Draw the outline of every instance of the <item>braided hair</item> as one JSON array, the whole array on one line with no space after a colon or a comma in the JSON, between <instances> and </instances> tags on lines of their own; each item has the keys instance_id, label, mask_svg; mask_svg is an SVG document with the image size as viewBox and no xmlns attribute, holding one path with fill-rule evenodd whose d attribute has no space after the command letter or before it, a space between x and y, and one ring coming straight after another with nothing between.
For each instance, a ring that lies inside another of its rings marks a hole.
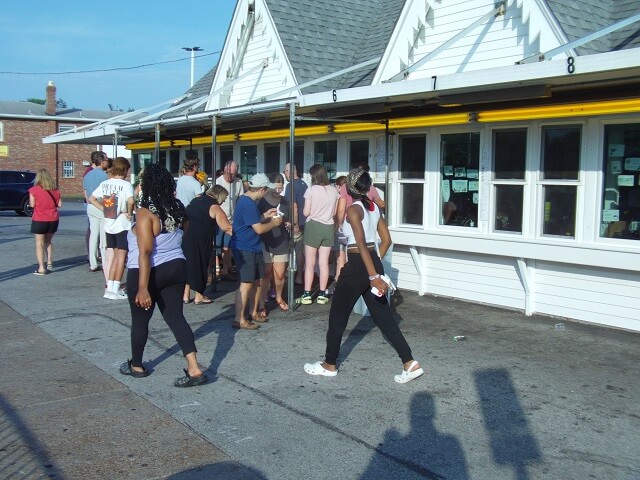
<instances>
[{"instance_id":1,"label":"braided hair","mask_svg":"<svg viewBox=\"0 0 640 480\"><path fill-rule=\"evenodd\" d=\"M370 211L374 210L373 204L367 195L370 189L372 182L371 176L369 174L364 168L358 167L349 171L346 182L347 192L353 199L355 201L360 200L365 208Z\"/></svg>"},{"instance_id":2,"label":"braided hair","mask_svg":"<svg viewBox=\"0 0 640 480\"><path fill-rule=\"evenodd\" d=\"M142 192L141 207L147 208L160 219L163 231L172 232L181 227L186 215L185 208L181 201L175 197L176 184L173 177L166 168L156 163L152 163L145 167L141 177Z\"/></svg>"}]
</instances>

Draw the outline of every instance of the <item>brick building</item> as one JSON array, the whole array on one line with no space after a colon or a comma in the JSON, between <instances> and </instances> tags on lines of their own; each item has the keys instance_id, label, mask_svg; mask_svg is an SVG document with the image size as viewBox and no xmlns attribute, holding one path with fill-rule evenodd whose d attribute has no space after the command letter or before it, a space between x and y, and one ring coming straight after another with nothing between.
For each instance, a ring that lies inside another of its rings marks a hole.
<instances>
[{"instance_id":1,"label":"brick building","mask_svg":"<svg viewBox=\"0 0 640 480\"><path fill-rule=\"evenodd\" d=\"M105 150L111 156L110 146L92 145L57 145L43 144L42 138L55 133L75 129L79 127L115 116L121 112L101 111L90 111L74 108L56 108L56 86L50 81L46 88L46 101L44 105L23 101L0 101L0 169L35 170L43 167L48 169L54 177L63 196L82 196L82 178L92 150Z\"/></svg>"}]
</instances>

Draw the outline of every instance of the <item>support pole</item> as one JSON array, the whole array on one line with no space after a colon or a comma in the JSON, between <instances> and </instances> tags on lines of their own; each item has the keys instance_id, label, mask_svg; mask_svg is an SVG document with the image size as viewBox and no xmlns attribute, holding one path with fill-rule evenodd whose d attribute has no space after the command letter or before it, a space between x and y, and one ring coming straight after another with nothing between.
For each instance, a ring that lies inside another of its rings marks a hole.
<instances>
[{"instance_id":1,"label":"support pole","mask_svg":"<svg viewBox=\"0 0 640 480\"><path fill-rule=\"evenodd\" d=\"M215 174L216 172L216 150L217 146L216 142L217 130L217 120L215 114L212 117L212 144L211 142L212 150L212 185L214 185L216 180ZM213 277L213 291L217 293L217 288L218 278L216 265L218 261L217 254L217 247L216 243L217 231L216 231L213 238L213 243L214 265L212 279ZM221 257L219 261L222 261Z\"/></svg>"},{"instance_id":2,"label":"support pole","mask_svg":"<svg viewBox=\"0 0 640 480\"><path fill-rule=\"evenodd\" d=\"M390 208L391 204L390 200L389 181L389 121L388 118L385 122L385 183L385 214L388 224L390 217Z\"/></svg>"},{"instance_id":3,"label":"support pole","mask_svg":"<svg viewBox=\"0 0 640 480\"><path fill-rule=\"evenodd\" d=\"M293 311L298 305L295 301L295 284L296 262L295 246L293 220L293 215L295 198L294 191L294 181L296 170L294 158L295 152L295 103L290 103L290 135L289 142L290 186L290 193L289 200L291 216L291 226L289 246L289 257L288 280L287 289L288 295L287 297L290 307L289 311ZM299 210L298 217L302 214Z\"/></svg>"},{"instance_id":4,"label":"support pole","mask_svg":"<svg viewBox=\"0 0 640 480\"><path fill-rule=\"evenodd\" d=\"M160 124L156 122L155 129L155 141L154 158L153 163L157 163L159 162L160 152Z\"/></svg>"}]
</instances>

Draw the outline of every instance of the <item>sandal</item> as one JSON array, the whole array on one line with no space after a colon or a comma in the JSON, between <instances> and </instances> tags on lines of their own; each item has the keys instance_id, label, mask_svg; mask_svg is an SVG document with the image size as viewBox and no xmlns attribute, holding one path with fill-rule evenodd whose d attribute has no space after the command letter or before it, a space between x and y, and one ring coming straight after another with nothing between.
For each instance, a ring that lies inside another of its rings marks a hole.
<instances>
[{"instance_id":1,"label":"sandal","mask_svg":"<svg viewBox=\"0 0 640 480\"><path fill-rule=\"evenodd\" d=\"M240 323L238 322L232 322L232 327L236 329L240 329L255 330L260 328L260 325L257 324L253 322Z\"/></svg>"},{"instance_id":2,"label":"sandal","mask_svg":"<svg viewBox=\"0 0 640 480\"><path fill-rule=\"evenodd\" d=\"M200 301L195 301L194 299L194 304L197 305L203 305L212 304L213 302L214 301L206 297L204 297L204 299Z\"/></svg>"},{"instance_id":3,"label":"sandal","mask_svg":"<svg viewBox=\"0 0 640 480\"><path fill-rule=\"evenodd\" d=\"M37 270L32 273L35 275L42 276L48 274L49 272L50 271L46 270L43 272L39 272L41 271Z\"/></svg>"},{"instance_id":4,"label":"sandal","mask_svg":"<svg viewBox=\"0 0 640 480\"><path fill-rule=\"evenodd\" d=\"M121 374L131 376L135 378L142 378L146 377L151 373L143 367L143 372L137 371L132 369L132 360L129 360L121 365L119 370Z\"/></svg>"},{"instance_id":5,"label":"sandal","mask_svg":"<svg viewBox=\"0 0 640 480\"><path fill-rule=\"evenodd\" d=\"M424 374L424 368L420 367L414 370L412 369L419 364L417 363L419 362L413 361L412 362L407 370L403 370L402 374L394 376L394 380L398 383L406 383L410 381L419 377Z\"/></svg>"},{"instance_id":6,"label":"sandal","mask_svg":"<svg viewBox=\"0 0 640 480\"><path fill-rule=\"evenodd\" d=\"M264 323L268 322L268 314L266 308L262 308L262 309L257 310L257 316L254 317L252 314L252 320L255 322L260 323Z\"/></svg>"},{"instance_id":7,"label":"sandal","mask_svg":"<svg viewBox=\"0 0 640 480\"><path fill-rule=\"evenodd\" d=\"M325 376L332 377L337 376L338 370L334 371L323 368L322 361L319 361L315 363L308 363L304 365L304 370L307 374L319 376Z\"/></svg>"},{"instance_id":8,"label":"sandal","mask_svg":"<svg viewBox=\"0 0 640 480\"><path fill-rule=\"evenodd\" d=\"M174 381L174 387L184 388L202 385L208 381L208 378L204 372L198 376L193 376L193 377L189 375L187 370L183 369L185 376L179 378Z\"/></svg>"},{"instance_id":9,"label":"sandal","mask_svg":"<svg viewBox=\"0 0 640 480\"><path fill-rule=\"evenodd\" d=\"M276 300L276 302L279 308L284 312L288 312L289 311L289 307L287 303L282 299L280 300Z\"/></svg>"}]
</instances>

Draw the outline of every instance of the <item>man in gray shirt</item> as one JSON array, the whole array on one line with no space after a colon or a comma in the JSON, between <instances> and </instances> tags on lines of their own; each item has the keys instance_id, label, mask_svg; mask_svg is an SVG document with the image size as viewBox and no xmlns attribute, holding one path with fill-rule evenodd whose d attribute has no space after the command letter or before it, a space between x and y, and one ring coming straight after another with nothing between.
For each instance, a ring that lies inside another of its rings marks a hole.
<instances>
[{"instance_id":1,"label":"man in gray shirt","mask_svg":"<svg viewBox=\"0 0 640 480\"><path fill-rule=\"evenodd\" d=\"M104 217L103 212L91 204L88 200L94 190L104 181L109 179L105 171L109 164L107 156L103 151L94 151L91 155L91 163L92 169L83 177L83 187L85 198L87 202L86 209L89 222L88 258L91 272L95 272L99 270L98 259L98 248L100 251L100 257L106 260L106 238L104 230L101 226L101 221Z\"/></svg>"}]
</instances>

